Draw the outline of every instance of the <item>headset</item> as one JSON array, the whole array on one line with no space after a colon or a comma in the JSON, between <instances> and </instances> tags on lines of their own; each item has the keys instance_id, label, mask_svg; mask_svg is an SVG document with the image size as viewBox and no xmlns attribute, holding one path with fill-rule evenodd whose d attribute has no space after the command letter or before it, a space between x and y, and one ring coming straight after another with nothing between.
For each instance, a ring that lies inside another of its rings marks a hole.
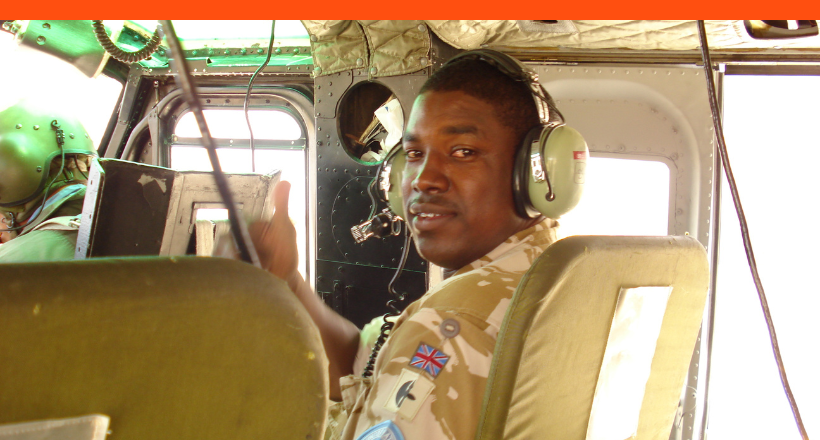
<instances>
[{"instance_id":1,"label":"headset","mask_svg":"<svg viewBox=\"0 0 820 440\"><path fill-rule=\"evenodd\" d=\"M481 60L493 66L513 80L523 82L532 94L539 116L540 124L529 131L516 153L512 182L516 211L522 218L535 218L542 216L556 219L573 209L580 201L585 180L586 162L589 154L587 145L579 131L565 125L563 117L556 107L551 97L539 82L537 74L509 55L489 49L479 49L461 53L447 61L441 68L462 60ZM390 210L395 215L405 219L401 188L402 176L407 157L400 143L390 151L382 163L378 174L379 186Z\"/></svg>"}]
</instances>

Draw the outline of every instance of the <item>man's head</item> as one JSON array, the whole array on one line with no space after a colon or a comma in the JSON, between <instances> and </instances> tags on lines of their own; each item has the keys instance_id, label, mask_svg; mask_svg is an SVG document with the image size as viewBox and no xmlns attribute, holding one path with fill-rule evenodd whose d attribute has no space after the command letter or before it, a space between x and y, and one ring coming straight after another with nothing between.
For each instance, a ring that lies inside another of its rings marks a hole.
<instances>
[{"instance_id":1,"label":"man's head","mask_svg":"<svg viewBox=\"0 0 820 440\"><path fill-rule=\"evenodd\" d=\"M22 101L0 112L0 211L7 216L25 216L43 197L49 186L53 189L65 181L75 180L72 176L79 175L87 169L88 157L96 155L93 144L86 131L77 118L64 112L57 111L52 107L30 101Z\"/></svg>"},{"instance_id":2,"label":"man's head","mask_svg":"<svg viewBox=\"0 0 820 440\"><path fill-rule=\"evenodd\" d=\"M522 218L516 213L512 187L512 172L516 152L527 133L540 123L532 95L524 83L514 80L483 60L464 59L447 65L436 73L424 86L412 109L403 144L407 157L402 186L405 213L420 254L430 261L448 269L457 269L481 257L512 235L536 223L539 219Z\"/></svg>"}]
</instances>

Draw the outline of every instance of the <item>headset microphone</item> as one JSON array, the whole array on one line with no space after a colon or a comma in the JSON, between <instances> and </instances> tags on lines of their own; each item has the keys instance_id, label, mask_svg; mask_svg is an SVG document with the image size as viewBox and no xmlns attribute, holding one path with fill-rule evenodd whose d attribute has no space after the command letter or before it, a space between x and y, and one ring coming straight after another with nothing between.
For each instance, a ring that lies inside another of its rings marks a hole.
<instances>
[{"instance_id":1,"label":"headset microphone","mask_svg":"<svg viewBox=\"0 0 820 440\"><path fill-rule=\"evenodd\" d=\"M392 213L389 208L385 208L381 213L377 214L368 220L351 228L351 232L357 244L366 241L369 237L383 238L400 235L401 231L400 217Z\"/></svg>"}]
</instances>

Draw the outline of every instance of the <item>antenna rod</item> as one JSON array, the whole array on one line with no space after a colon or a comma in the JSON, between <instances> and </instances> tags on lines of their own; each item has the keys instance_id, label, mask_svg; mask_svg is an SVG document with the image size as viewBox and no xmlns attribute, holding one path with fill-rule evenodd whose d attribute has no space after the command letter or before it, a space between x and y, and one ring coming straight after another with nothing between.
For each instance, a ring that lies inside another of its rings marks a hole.
<instances>
[{"instance_id":1,"label":"antenna rod","mask_svg":"<svg viewBox=\"0 0 820 440\"><path fill-rule=\"evenodd\" d=\"M202 108L193 78L189 70L181 45L170 20L161 20L162 27L164 28L166 39L173 55L172 62L177 72L176 81L182 88L184 97L195 117L202 136L203 144L207 151L213 170L214 177L220 194L227 209L232 232L242 260L261 268L257 253L250 238L246 224L240 220L236 206L225 175L222 170L217 154L216 147L205 120Z\"/></svg>"}]
</instances>

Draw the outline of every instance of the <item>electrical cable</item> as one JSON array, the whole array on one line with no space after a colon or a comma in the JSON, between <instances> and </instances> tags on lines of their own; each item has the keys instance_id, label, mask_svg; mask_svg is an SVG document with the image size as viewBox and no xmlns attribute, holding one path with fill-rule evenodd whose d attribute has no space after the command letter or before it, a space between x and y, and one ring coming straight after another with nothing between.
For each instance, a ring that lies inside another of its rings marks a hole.
<instances>
[{"instance_id":1,"label":"electrical cable","mask_svg":"<svg viewBox=\"0 0 820 440\"><path fill-rule=\"evenodd\" d=\"M709 96L711 112L718 144L718 149L740 224L743 242L751 272L757 291L768 329L771 343L783 387L795 419L799 431L803 440L809 439L798 409L797 404L788 382L771 315L768 304L759 275L753 251L747 221L740 200L736 182L730 165L717 102L717 96L711 70L712 63L709 51L704 21L699 19L697 22L700 39L701 51Z\"/></svg>"},{"instance_id":2,"label":"electrical cable","mask_svg":"<svg viewBox=\"0 0 820 440\"><path fill-rule=\"evenodd\" d=\"M248 85L243 107L246 121L247 123L250 135L250 142L251 158L252 172L256 173L255 166L255 147L253 131L249 117L249 100L255 79L268 64L271 58L272 50L274 42L276 20L272 20L271 32L269 44L266 58L262 65L260 65L251 77Z\"/></svg>"},{"instance_id":3,"label":"electrical cable","mask_svg":"<svg viewBox=\"0 0 820 440\"><path fill-rule=\"evenodd\" d=\"M394 275L388 285L388 292L393 297L386 304L390 310L383 315L384 322L381 327L379 336L372 350L366 366L361 377L367 378L372 376L377 356L394 326L396 324L388 320L388 318L400 316L401 312L397 307L397 303L404 301L405 295L397 292L394 288L394 283L396 282L405 266L409 253L411 237L409 233L407 225L404 226L405 237L402 254L399 265Z\"/></svg>"},{"instance_id":4,"label":"electrical cable","mask_svg":"<svg viewBox=\"0 0 820 440\"><path fill-rule=\"evenodd\" d=\"M92 26L97 40L100 44L111 57L121 62L130 64L142 61L150 57L158 48L162 40L161 26L158 25L150 41L140 50L133 52L124 51L117 46L110 38L106 32L103 24L103 20L92 20Z\"/></svg>"}]
</instances>

